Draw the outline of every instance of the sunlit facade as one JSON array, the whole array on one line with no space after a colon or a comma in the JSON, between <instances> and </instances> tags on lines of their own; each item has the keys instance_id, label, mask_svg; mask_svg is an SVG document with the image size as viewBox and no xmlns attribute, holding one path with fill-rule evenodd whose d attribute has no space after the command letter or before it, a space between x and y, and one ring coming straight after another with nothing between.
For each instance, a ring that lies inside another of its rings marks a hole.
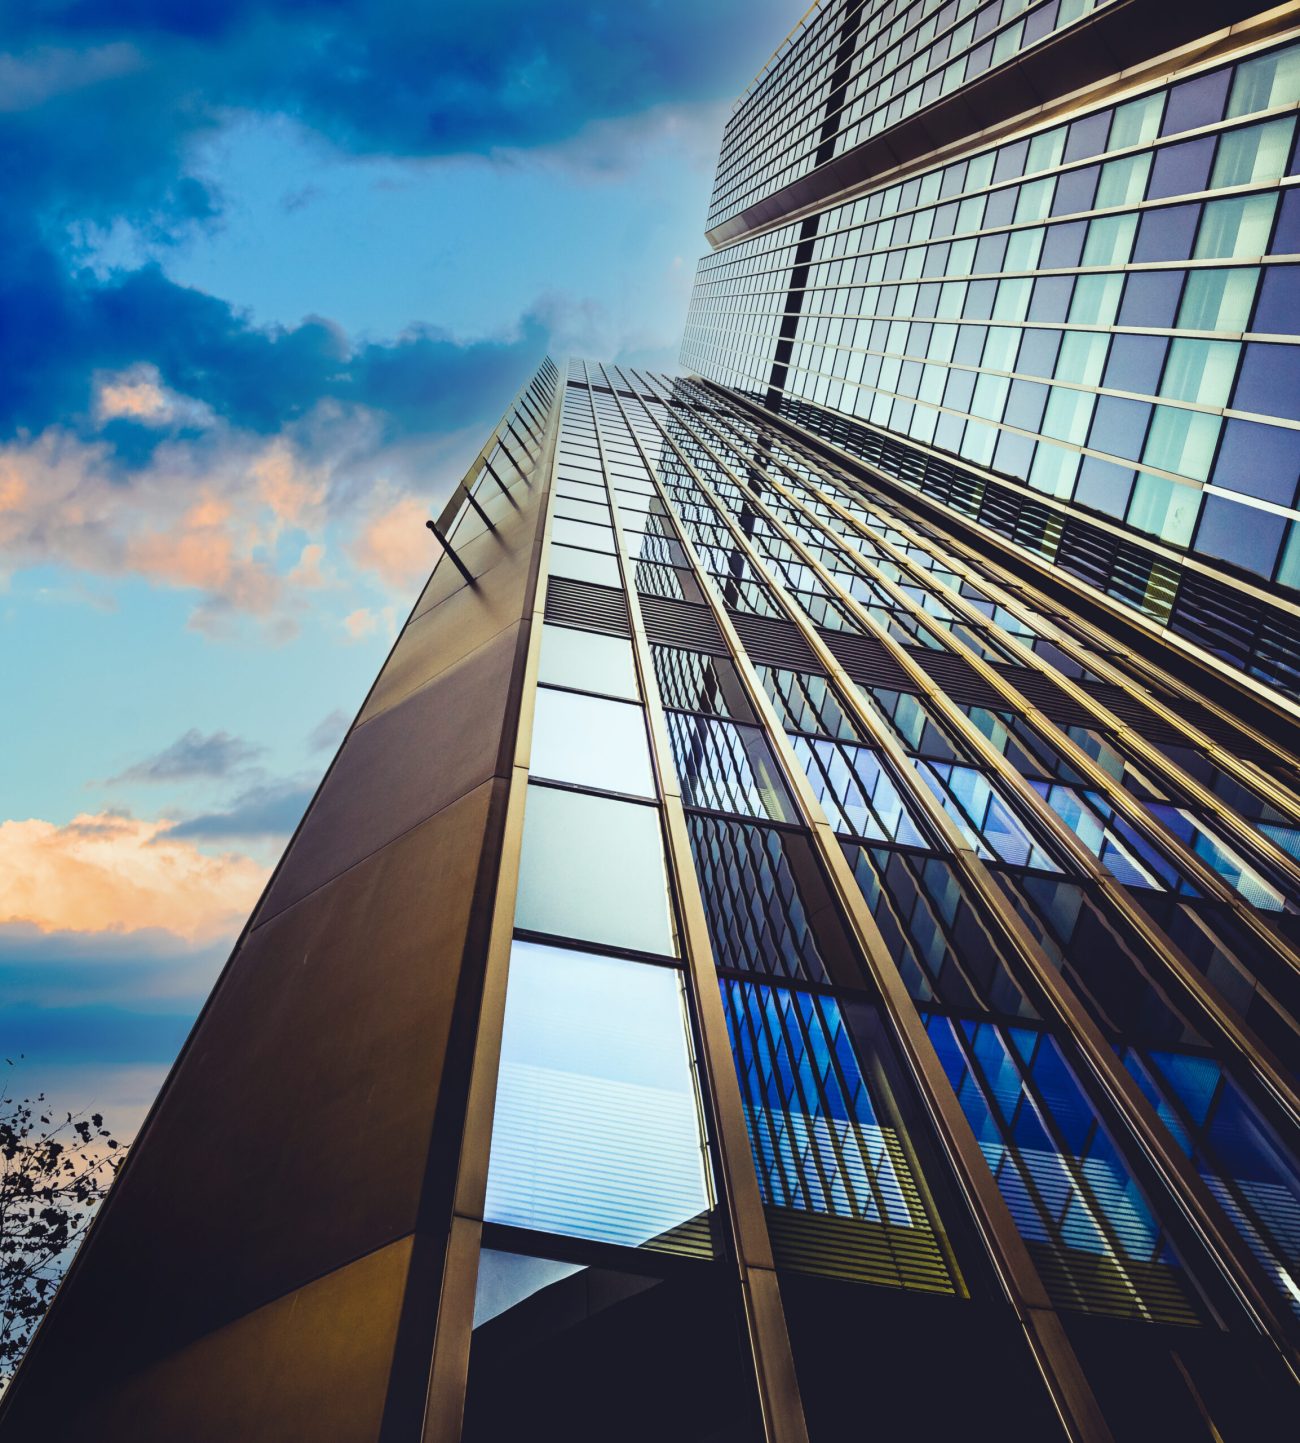
<instances>
[{"instance_id":1,"label":"sunlit facade","mask_svg":"<svg viewBox=\"0 0 1300 1443\"><path fill-rule=\"evenodd\" d=\"M255 913L0 1414L0 1441L46 1439L54 1399L71 1437L225 1443L497 1443L514 1438L759 1443L995 1438L1022 1443L1254 1443L1291 1436L1300 1407L1300 1180L1295 1059L1300 1008L1300 541L1293 542L1300 433L1294 169L1300 15L1150 4L828 2L812 9L739 102L728 125L683 354L686 378L593 362L545 363L521 390L432 527L441 546L431 577Z\"/></svg>"}]
</instances>

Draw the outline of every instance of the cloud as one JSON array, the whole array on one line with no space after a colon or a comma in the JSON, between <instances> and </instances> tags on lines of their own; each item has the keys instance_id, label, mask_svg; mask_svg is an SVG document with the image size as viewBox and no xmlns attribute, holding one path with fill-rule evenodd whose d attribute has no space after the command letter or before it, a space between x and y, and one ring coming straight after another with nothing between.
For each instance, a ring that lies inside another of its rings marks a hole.
<instances>
[{"instance_id":1,"label":"cloud","mask_svg":"<svg viewBox=\"0 0 1300 1443\"><path fill-rule=\"evenodd\" d=\"M312 731L306 741L311 752L333 751L339 746L351 722L351 716L341 709L334 709Z\"/></svg>"},{"instance_id":2,"label":"cloud","mask_svg":"<svg viewBox=\"0 0 1300 1443\"><path fill-rule=\"evenodd\" d=\"M369 608L358 608L343 618L341 625L349 640L358 641L380 632L384 633L391 637L396 634L397 626L396 608L390 605L377 610Z\"/></svg>"},{"instance_id":3,"label":"cloud","mask_svg":"<svg viewBox=\"0 0 1300 1443\"><path fill-rule=\"evenodd\" d=\"M247 766L265 751L263 747L251 744L224 731L216 731L205 736L197 729L191 729L162 751L131 766L110 781L166 782L200 777L209 778L224 777Z\"/></svg>"},{"instance_id":4,"label":"cloud","mask_svg":"<svg viewBox=\"0 0 1300 1443\"><path fill-rule=\"evenodd\" d=\"M0 923L27 923L41 932L127 932L160 928L192 943L204 943L233 935L247 917L269 874L265 866L242 854L206 855L192 843L169 836L173 823L109 813L79 815L63 827L40 819L0 822Z\"/></svg>"},{"instance_id":5,"label":"cloud","mask_svg":"<svg viewBox=\"0 0 1300 1443\"><path fill-rule=\"evenodd\" d=\"M401 593L409 592L428 576L437 554L436 544L426 526L429 513L427 501L408 496L397 500L380 511L366 526L350 549L351 556L358 565L377 574L386 586Z\"/></svg>"},{"instance_id":6,"label":"cloud","mask_svg":"<svg viewBox=\"0 0 1300 1443\"><path fill-rule=\"evenodd\" d=\"M39 1007L146 1006L166 1011L176 1010L178 1000L197 1001L204 996L229 950L232 934L195 945L162 928L94 931L44 930L30 922L0 924L0 990L7 1006Z\"/></svg>"},{"instance_id":7,"label":"cloud","mask_svg":"<svg viewBox=\"0 0 1300 1443\"><path fill-rule=\"evenodd\" d=\"M314 793L314 786L297 779L257 784L240 793L226 810L199 815L173 824L162 839L168 842L196 840L203 841L237 839L252 841L272 837L286 837L296 827Z\"/></svg>"}]
</instances>

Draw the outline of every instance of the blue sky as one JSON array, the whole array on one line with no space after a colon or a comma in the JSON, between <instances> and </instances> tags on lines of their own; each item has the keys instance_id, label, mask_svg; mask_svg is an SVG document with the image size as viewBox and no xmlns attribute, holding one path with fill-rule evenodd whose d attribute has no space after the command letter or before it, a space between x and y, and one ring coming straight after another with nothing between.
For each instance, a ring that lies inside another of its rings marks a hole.
<instances>
[{"instance_id":1,"label":"blue sky","mask_svg":"<svg viewBox=\"0 0 1300 1443\"><path fill-rule=\"evenodd\" d=\"M431 559L423 520L452 487L495 417L545 352L674 365L724 111L797 16L787 0L577 0L544 6L487 0L466 7L346 0L5 0L0 80L0 665L0 1054L26 1054L21 1081L70 1107L99 1106L128 1135L147 1106L254 898L382 659Z\"/></svg>"}]
</instances>

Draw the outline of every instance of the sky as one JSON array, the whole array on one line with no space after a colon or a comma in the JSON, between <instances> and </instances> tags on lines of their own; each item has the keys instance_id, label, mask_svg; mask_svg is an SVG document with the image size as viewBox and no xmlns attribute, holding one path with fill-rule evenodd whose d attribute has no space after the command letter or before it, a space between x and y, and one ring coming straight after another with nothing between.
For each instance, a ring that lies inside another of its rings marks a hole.
<instances>
[{"instance_id":1,"label":"sky","mask_svg":"<svg viewBox=\"0 0 1300 1443\"><path fill-rule=\"evenodd\" d=\"M0 1056L22 1059L13 1084L70 1109L98 1108L123 1137L138 1126L259 892L383 659L433 560L424 519L437 511L508 401L546 352L674 368L724 114L803 7L786 0L475 0L470 6L379 0L0 0L0 765Z\"/></svg>"}]
</instances>

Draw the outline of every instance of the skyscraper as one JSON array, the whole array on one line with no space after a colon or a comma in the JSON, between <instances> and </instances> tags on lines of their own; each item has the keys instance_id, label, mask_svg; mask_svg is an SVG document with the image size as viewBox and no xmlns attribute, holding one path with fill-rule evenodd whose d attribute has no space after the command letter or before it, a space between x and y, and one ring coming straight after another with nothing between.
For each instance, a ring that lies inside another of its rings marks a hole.
<instances>
[{"instance_id":1,"label":"skyscraper","mask_svg":"<svg viewBox=\"0 0 1300 1443\"><path fill-rule=\"evenodd\" d=\"M812 10L738 103L728 123L679 379L598 363L544 364L516 399L438 519L439 562L251 921L9 1397L0 1437L171 1440L809 1440L974 1438L1258 1442L1294 1431L1300 1302L1295 1021L1300 1017L1300 643L1296 630L1298 400L1294 132L1300 93L1300 10L1243 7L831 1Z\"/></svg>"}]
</instances>

